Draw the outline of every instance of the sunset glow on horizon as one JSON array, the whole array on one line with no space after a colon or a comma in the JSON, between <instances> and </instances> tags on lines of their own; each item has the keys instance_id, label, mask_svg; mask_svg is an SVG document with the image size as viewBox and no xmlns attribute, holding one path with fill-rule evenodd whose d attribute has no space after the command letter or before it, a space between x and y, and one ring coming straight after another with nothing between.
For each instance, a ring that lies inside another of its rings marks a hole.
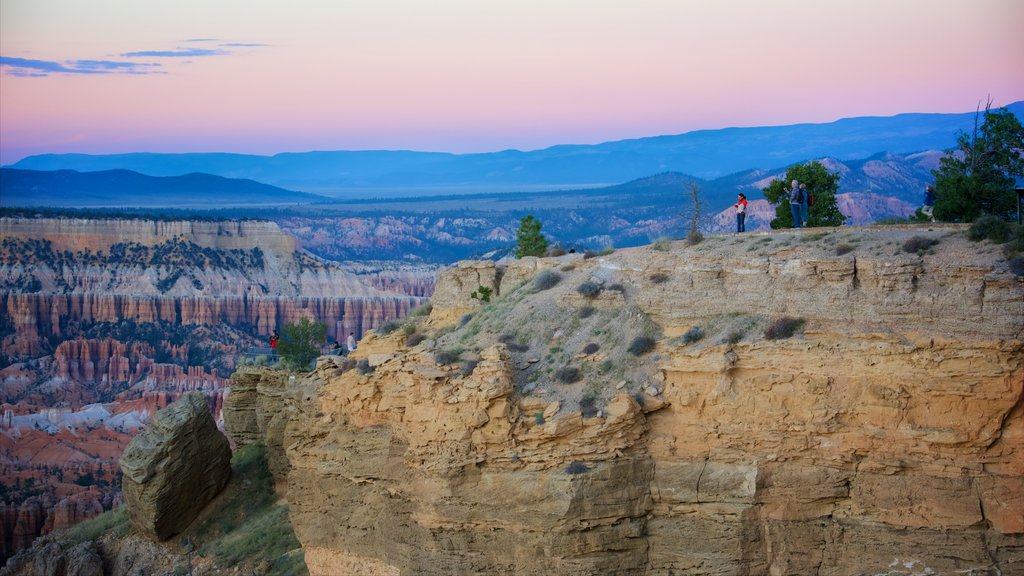
<instances>
[{"instance_id":1,"label":"sunset glow on horizon","mask_svg":"<svg viewBox=\"0 0 1024 576\"><path fill-rule=\"evenodd\" d=\"M997 106L1024 99L1024 3L1017 0L870 0L855 2L706 0L425 2L408 0L259 2L183 0L169 4L120 0L4 0L0 5L0 164L41 153L204 152L272 153L291 151L354 149L407 149L456 152L534 149L562 143L589 143L734 126L776 125L912 112L967 112L990 94Z\"/></svg>"}]
</instances>

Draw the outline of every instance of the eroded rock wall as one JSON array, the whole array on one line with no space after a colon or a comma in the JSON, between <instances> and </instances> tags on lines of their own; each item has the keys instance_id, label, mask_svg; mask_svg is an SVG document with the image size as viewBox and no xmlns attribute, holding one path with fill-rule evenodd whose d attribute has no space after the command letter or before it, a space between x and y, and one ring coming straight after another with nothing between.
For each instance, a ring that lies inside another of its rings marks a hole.
<instances>
[{"instance_id":1,"label":"eroded rock wall","mask_svg":"<svg viewBox=\"0 0 1024 576\"><path fill-rule=\"evenodd\" d=\"M842 257L798 244L751 254L742 246L708 255L680 244L665 252L639 248L596 259L528 262L510 271L470 262L441 275L431 321L446 323L481 306L466 293L479 285L497 286L505 297L537 270L557 266L568 278L551 291L564 306L639 306L665 330L649 360L656 376L640 393L617 393L592 417L526 391L515 375L534 359L515 358L503 343L484 348L473 370L438 363L431 339L409 348L402 333L366 338L354 356L370 361L362 370L325 360L314 374L300 375L283 435L250 417L247 433L271 443L283 440L291 518L312 574L866 574L1007 574L1024 571L1024 280L956 235L943 236L946 250L932 256L866 254ZM797 336L773 340L757 335L683 342L675 335L724 323L769 322L782 314L801 318L805 327ZM582 278L623 287L586 302L573 290ZM257 384L248 403L265 402Z\"/></svg>"}]
</instances>

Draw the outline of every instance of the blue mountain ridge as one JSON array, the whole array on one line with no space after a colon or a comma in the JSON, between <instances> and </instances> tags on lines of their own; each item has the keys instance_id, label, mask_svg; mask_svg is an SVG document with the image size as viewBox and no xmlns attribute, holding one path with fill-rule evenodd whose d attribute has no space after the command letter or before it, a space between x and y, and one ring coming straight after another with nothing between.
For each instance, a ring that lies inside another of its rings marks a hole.
<instances>
[{"instance_id":1,"label":"blue mountain ridge","mask_svg":"<svg viewBox=\"0 0 1024 576\"><path fill-rule=\"evenodd\" d=\"M526 186L594 186L627 181L662 172L679 172L710 179L750 169L778 167L822 156L856 161L884 151L900 154L933 149L952 149L957 131L972 129L976 112L958 114L910 113L887 117L856 117L825 123L764 127L728 128L616 141L593 145L559 145L532 151L505 150L500 152L467 154L382 150L282 153L269 156L223 153L140 153L101 155L75 154L48 154L27 157L11 166L18 169L91 171L125 169L152 176L170 176L201 172L229 178L245 178L302 191L339 191L348 189L399 188L492 188ZM1019 117L1024 117L1024 100L1005 107Z\"/></svg>"},{"instance_id":2,"label":"blue mountain ridge","mask_svg":"<svg viewBox=\"0 0 1024 576\"><path fill-rule=\"evenodd\" d=\"M47 171L0 168L0 206L98 207L117 206L152 206L183 207L304 203L327 200L323 196L292 191L246 179L233 179L209 174L193 173L177 176L155 177L124 169L83 172L66 169Z\"/></svg>"}]
</instances>

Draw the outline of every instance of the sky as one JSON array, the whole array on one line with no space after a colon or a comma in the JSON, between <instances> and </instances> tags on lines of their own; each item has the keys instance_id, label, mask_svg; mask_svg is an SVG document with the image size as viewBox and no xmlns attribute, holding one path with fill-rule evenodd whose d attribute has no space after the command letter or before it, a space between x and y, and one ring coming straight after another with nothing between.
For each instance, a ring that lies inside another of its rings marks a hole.
<instances>
[{"instance_id":1,"label":"sky","mask_svg":"<svg viewBox=\"0 0 1024 576\"><path fill-rule=\"evenodd\" d=\"M466 153L590 143L735 126L779 125L911 112L968 112L990 95L997 106L1024 99L1024 1L1018 0L339 0L88 0L0 0L0 164L41 153L224 152L267 154L313 150L404 149Z\"/></svg>"}]
</instances>

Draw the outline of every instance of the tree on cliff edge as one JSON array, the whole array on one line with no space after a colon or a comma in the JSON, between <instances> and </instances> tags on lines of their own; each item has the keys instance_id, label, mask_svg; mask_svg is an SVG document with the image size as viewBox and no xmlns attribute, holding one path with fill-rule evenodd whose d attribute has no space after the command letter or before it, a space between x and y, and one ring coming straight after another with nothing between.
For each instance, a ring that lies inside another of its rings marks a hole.
<instances>
[{"instance_id":1,"label":"tree on cliff edge","mask_svg":"<svg viewBox=\"0 0 1024 576\"><path fill-rule=\"evenodd\" d=\"M939 220L969 222L985 213L1008 219L1015 206L1015 179L1024 176L1024 127L1013 113L1005 109L992 110L990 101L985 108L979 127L977 114L972 135L960 131L957 137L957 146L941 158L939 168L934 170L936 198L934 214Z\"/></svg>"},{"instance_id":2,"label":"tree on cliff edge","mask_svg":"<svg viewBox=\"0 0 1024 576\"><path fill-rule=\"evenodd\" d=\"M771 229L790 228L794 224L789 202L790 183L794 180L806 185L807 192L813 197L814 203L808 209L808 226L840 226L847 220L838 207L835 195L838 189L839 174L828 171L824 165L817 161L791 166L782 180L775 180L763 190L766 199L772 204L776 204L776 218L770 222Z\"/></svg>"},{"instance_id":3,"label":"tree on cliff edge","mask_svg":"<svg viewBox=\"0 0 1024 576\"><path fill-rule=\"evenodd\" d=\"M281 357L285 367L291 370L307 370L313 360L319 356L320 349L326 339L327 325L321 322L312 323L308 318L303 318L297 323L285 325L282 329L281 337L276 348Z\"/></svg>"},{"instance_id":4,"label":"tree on cliff edge","mask_svg":"<svg viewBox=\"0 0 1024 576\"><path fill-rule=\"evenodd\" d=\"M540 232L542 224L531 215L528 215L521 219L520 227L517 233L517 239L518 243L515 252L516 258L521 258L525 256L535 256L540 257L544 256L548 246L547 240Z\"/></svg>"}]
</instances>

